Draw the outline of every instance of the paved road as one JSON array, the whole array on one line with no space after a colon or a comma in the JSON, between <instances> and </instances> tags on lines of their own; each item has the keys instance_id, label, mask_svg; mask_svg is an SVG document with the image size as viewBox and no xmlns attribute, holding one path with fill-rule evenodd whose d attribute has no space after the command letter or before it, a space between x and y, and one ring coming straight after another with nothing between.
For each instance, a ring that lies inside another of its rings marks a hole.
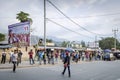
<instances>
[{"instance_id":1,"label":"paved road","mask_svg":"<svg viewBox=\"0 0 120 80\"><path fill-rule=\"evenodd\" d=\"M36 67L22 68L18 68L16 72L17 73L13 73L11 69L1 69L0 72L0 80L120 80L120 62L119 60L117 61L101 61L87 62L75 64L76 63L71 64L71 78L69 78L67 72L66 72L64 76L62 75L61 74L61 73L63 69L63 65L61 64L56 65L52 66L54 65L49 65Z\"/></svg>"}]
</instances>

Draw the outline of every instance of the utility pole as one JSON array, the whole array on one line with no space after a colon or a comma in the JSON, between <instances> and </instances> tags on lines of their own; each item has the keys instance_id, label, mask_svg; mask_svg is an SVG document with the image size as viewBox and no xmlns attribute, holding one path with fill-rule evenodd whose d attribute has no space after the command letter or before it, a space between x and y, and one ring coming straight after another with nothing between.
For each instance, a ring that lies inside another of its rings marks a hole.
<instances>
[{"instance_id":1,"label":"utility pole","mask_svg":"<svg viewBox=\"0 0 120 80\"><path fill-rule=\"evenodd\" d=\"M97 36L95 36L95 52L97 49Z\"/></svg>"},{"instance_id":2,"label":"utility pole","mask_svg":"<svg viewBox=\"0 0 120 80\"><path fill-rule=\"evenodd\" d=\"M116 52L116 34L118 31L118 29L115 29L111 31L115 32L114 33L114 46Z\"/></svg>"},{"instance_id":3,"label":"utility pole","mask_svg":"<svg viewBox=\"0 0 120 80\"><path fill-rule=\"evenodd\" d=\"M46 0L44 0L44 48L46 52Z\"/></svg>"}]
</instances>

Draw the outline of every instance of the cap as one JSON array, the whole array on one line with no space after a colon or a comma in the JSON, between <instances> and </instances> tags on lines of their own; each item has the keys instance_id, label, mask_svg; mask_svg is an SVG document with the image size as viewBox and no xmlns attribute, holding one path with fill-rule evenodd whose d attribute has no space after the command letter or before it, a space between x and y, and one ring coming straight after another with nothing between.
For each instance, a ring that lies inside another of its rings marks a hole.
<instances>
[{"instance_id":1,"label":"cap","mask_svg":"<svg viewBox=\"0 0 120 80\"><path fill-rule=\"evenodd\" d=\"M66 56L67 55L70 53L66 52Z\"/></svg>"}]
</instances>

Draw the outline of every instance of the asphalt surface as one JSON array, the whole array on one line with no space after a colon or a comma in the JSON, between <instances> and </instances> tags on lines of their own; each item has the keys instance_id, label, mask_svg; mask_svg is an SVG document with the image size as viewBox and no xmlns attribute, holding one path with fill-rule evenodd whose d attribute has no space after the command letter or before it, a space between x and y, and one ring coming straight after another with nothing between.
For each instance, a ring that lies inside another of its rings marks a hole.
<instances>
[{"instance_id":1,"label":"asphalt surface","mask_svg":"<svg viewBox=\"0 0 120 80\"><path fill-rule=\"evenodd\" d=\"M33 67L17 68L16 73L14 73L13 74L12 69L0 69L0 80L120 80L120 61L118 60L114 61L99 61L89 62L79 63L75 64L77 63L72 63L71 66L71 76L69 79L68 74L67 70L64 76L60 73L63 71L63 66L62 64L52 65L39 66Z\"/></svg>"}]
</instances>

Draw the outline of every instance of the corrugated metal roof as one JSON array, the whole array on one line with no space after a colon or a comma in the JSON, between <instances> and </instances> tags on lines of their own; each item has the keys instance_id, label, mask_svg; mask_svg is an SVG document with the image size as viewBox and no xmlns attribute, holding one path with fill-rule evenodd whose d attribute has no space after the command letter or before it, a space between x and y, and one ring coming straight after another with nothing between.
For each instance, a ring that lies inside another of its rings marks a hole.
<instances>
[{"instance_id":1,"label":"corrugated metal roof","mask_svg":"<svg viewBox=\"0 0 120 80\"><path fill-rule=\"evenodd\" d=\"M12 46L8 44L0 44L0 49L11 48L12 48Z\"/></svg>"}]
</instances>

